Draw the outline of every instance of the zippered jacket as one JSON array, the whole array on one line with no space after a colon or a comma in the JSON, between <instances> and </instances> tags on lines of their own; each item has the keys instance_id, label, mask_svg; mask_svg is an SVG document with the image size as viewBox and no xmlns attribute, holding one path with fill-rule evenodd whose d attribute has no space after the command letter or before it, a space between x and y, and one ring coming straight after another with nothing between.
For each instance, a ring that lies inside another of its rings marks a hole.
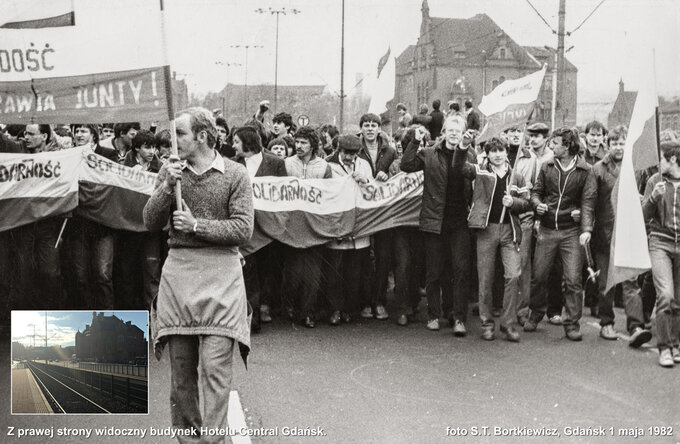
<instances>
[{"instance_id":1,"label":"zippered jacket","mask_svg":"<svg viewBox=\"0 0 680 444\"><path fill-rule=\"evenodd\" d=\"M665 238L677 242L680 238L680 189L676 187L664 177L656 172L648 181L646 186L642 204L643 215L648 224L650 231L650 236L655 236ZM656 184L663 180L666 182L666 190L663 196L656 198L652 198L652 192Z\"/></svg>"},{"instance_id":2,"label":"zippered jacket","mask_svg":"<svg viewBox=\"0 0 680 444\"><path fill-rule=\"evenodd\" d=\"M474 185L472 197L472 204L468 217L468 227L475 229L487 229L498 176L487 162L485 167L466 162L467 154L467 149L458 148L454 153L453 164L454 171L461 171L466 178L474 181ZM513 199L513 205L509 208L511 224L513 232L513 241L517 244L521 243L521 231L519 215L530 210L531 206L529 202L529 190L526 186L524 177L520 174L513 174L509 167L504 179Z\"/></svg>"},{"instance_id":3,"label":"zippered jacket","mask_svg":"<svg viewBox=\"0 0 680 444\"><path fill-rule=\"evenodd\" d=\"M581 210L585 183L591 167L581 156L577 156L575 167L565 174L557 167L555 159L545 162L542 166L531 194L531 204L535 210L542 203L548 204L548 210L541 216L536 216L544 227L558 230L572 228L580 225L570 216L573 210ZM567 175L564 185L560 187L560 180L563 174Z\"/></svg>"},{"instance_id":4,"label":"zippered jacket","mask_svg":"<svg viewBox=\"0 0 680 444\"><path fill-rule=\"evenodd\" d=\"M611 157L608 153L604 158L593 166L587 179L583 195L581 222L581 232L592 232L592 245L594 250L605 252L609 251L614 224L615 216L611 198L613 189L616 183L619 173Z\"/></svg>"},{"instance_id":5,"label":"zippered jacket","mask_svg":"<svg viewBox=\"0 0 680 444\"><path fill-rule=\"evenodd\" d=\"M371 177L375 177L378 172L382 171L388 174L390 166L396 157L396 150L389 145L389 141L385 135L381 132L379 134L377 139L378 143L378 151L375 165L373 162L368 152L364 138L360 136L362 147L358 154L358 157L363 159L368 162L371 167L372 173Z\"/></svg>"}]
</instances>

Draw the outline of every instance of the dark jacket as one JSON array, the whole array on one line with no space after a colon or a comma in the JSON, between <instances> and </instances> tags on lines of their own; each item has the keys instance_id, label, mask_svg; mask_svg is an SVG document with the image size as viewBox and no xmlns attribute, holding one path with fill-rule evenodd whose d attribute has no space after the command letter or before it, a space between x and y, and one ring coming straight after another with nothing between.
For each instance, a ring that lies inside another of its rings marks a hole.
<instances>
[{"instance_id":1,"label":"dark jacket","mask_svg":"<svg viewBox=\"0 0 680 444\"><path fill-rule=\"evenodd\" d=\"M102 145L97 144L94 149L94 153L101 156L113 161L114 162L118 163L118 152L114 149L100 146Z\"/></svg>"},{"instance_id":2,"label":"dark jacket","mask_svg":"<svg viewBox=\"0 0 680 444\"><path fill-rule=\"evenodd\" d=\"M138 163L136 157L136 150L130 150L126 155L122 165L129 167L135 167ZM161 162L155 154L149 165L148 172L158 173L162 166Z\"/></svg>"},{"instance_id":3,"label":"dark jacket","mask_svg":"<svg viewBox=\"0 0 680 444\"><path fill-rule=\"evenodd\" d=\"M545 162L542 166L531 194L531 202L534 208L543 203L548 204L548 211L541 216L537 216L544 227L552 229L566 229L575 227L579 225L570 215L573 210L581 210L583 193L587 176L591 168L581 156L576 156L576 166L567 173L567 177L563 189L560 188L560 180L562 173L555 164L555 159Z\"/></svg>"},{"instance_id":4,"label":"dark jacket","mask_svg":"<svg viewBox=\"0 0 680 444\"><path fill-rule=\"evenodd\" d=\"M592 249L602 252L609 252L615 219L615 214L611 199L612 191L616 183L620 170L608 153L604 158L593 166L587 177L583 194L581 224L581 232L592 232Z\"/></svg>"},{"instance_id":5,"label":"dark jacket","mask_svg":"<svg viewBox=\"0 0 680 444\"><path fill-rule=\"evenodd\" d=\"M643 215L649 226L650 236L657 236L677 242L680 240L680 188L674 187L672 183L658 173L655 173L648 181L646 186L642 204ZM664 196L654 199L652 197L652 192L656 184L662 181L666 181L666 190Z\"/></svg>"},{"instance_id":6,"label":"dark jacket","mask_svg":"<svg viewBox=\"0 0 680 444\"><path fill-rule=\"evenodd\" d=\"M474 130L480 130L480 126L481 127L479 114L473 109L467 116L467 129Z\"/></svg>"},{"instance_id":7,"label":"dark jacket","mask_svg":"<svg viewBox=\"0 0 680 444\"><path fill-rule=\"evenodd\" d=\"M12 140L7 134L0 133L0 153L28 153L24 142L19 140L19 141Z\"/></svg>"},{"instance_id":8,"label":"dark jacket","mask_svg":"<svg viewBox=\"0 0 680 444\"><path fill-rule=\"evenodd\" d=\"M474 186L472 198L472 204L468 218L468 226L473 229L484 229L488 227L490 213L498 176L488 162L484 168L466 161L467 150L461 149L456 149L453 159L453 165L454 171L461 171L466 178L474 181ZM529 202L529 190L526 186L524 178L521 174L512 174L512 169L508 168L505 178L506 186L513 198L513 205L509 208L511 225L513 232L513 241L517 244L521 244L522 234L519 215L530 210L531 206Z\"/></svg>"},{"instance_id":9,"label":"dark jacket","mask_svg":"<svg viewBox=\"0 0 680 444\"><path fill-rule=\"evenodd\" d=\"M447 155L443 152L445 141L442 139L430 147L419 149L419 143L411 133L410 136L411 142L405 150L402 157L400 167L402 171L407 172L424 171L424 185L419 225L421 231L440 234L442 227L446 202L446 193L448 181L448 168ZM464 182L464 191L469 208L472 195L472 183L467 178Z\"/></svg>"},{"instance_id":10,"label":"dark jacket","mask_svg":"<svg viewBox=\"0 0 680 444\"><path fill-rule=\"evenodd\" d=\"M429 115L425 114L421 114L419 113L414 116L411 122L411 125L416 124L425 126L429 131L429 126L432 119Z\"/></svg>"},{"instance_id":11,"label":"dark jacket","mask_svg":"<svg viewBox=\"0 0 680 444\"><path fill-rule=\"evenodd\" d=\"M444 115L441 111L437 110L433 110L430 114L431 119L429 124L428 129L431 135L432 139L435 139L440 136L443 125L444 119Z\"/></svg>"},{"instance_id":12,"label":"dark jacket","mask_svg":"<svg viewBox=\"0 0 680 444\"><path fill-rule=\"evenodd\" d=\"M277 156L263 150L262 152L263 158L261 163L254 177L275 176L280 177L287 176L285 165L285 161Z\"/></svg>"},{"instance_id":13,"label":"dark jacket","mask_svg":"<svg viewBox=\"0 0 680 444\"><path fill-rule=\"evenodd\" d=\"M371 167L374 178L380 170L389 175L389 168L396 157L396 150L390 146L388 140L380 134L377 139L378 143L378 152L375 165L374 165L368 152L363 137L361 139L362 143L362 147L358 154L359 157L367 161Z\"/></svg>"}]
</instances>

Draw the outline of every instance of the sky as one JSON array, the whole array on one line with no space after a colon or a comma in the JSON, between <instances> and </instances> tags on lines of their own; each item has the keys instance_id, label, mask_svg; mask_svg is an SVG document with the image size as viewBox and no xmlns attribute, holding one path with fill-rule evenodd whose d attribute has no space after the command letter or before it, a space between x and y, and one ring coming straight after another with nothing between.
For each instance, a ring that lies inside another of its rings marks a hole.
<instances>
[{"instance_id":1,"label":"sky","mask_svg":"<svg viewBox=\"0 0 680 444\"><path fill-rule=\"evenodd\" d=\"M279 16L278 84L308 84L327 85L334 91L340 91L341 0L166 0L168 5L167 25L169 49L173 68L187 81L191 93L203 94L208 91L219 91L227 81L243 85L246 74L246 50L235 45L260 45L264 48L248 48L247 84L274 82L276 17L270 14L257 14L255 8L297 8L301 13ZM651 49L655 49L657 90L664 95L680 95L680 0L606 0L592 16L566 40L567 58L578 67L579 101L613 100L617 95L619 79L623 78L627 90L635 90L646 76L640 70L653 68ZM421 0L345 0L345 90L354 88L356 72L374 72L379 59L390 46L395 56L417 40L421 21ZM483 0L469 1L429 0L431 17L469 18L479 13L486 13L514 40L521 45L557 47L557 38L551 30L557 28L559 0L530 0L550 26L545 25L526 0ZM566 29L571 32L602 0L566 0Z\"/></svg>"},{"instance_id":2,"label":"sky","mask_svg":"<svg viewBox=\"0 0 680 444\"><path fill-rule=\"evenodd\" d=\"M75 346L75 335L77 331L83 331L87 325L92 323L92 311L12 311L11 326L11 342L19 342L25 345L32 345L35 325L35 345L41 347L45 346L45 313L47 313L48 346ZM104 312L105 317L114 315L125 322L130 321L144 332L144 336L148 341L148 311L119 311L117 312Z\"/></svg>"}]
</instances>

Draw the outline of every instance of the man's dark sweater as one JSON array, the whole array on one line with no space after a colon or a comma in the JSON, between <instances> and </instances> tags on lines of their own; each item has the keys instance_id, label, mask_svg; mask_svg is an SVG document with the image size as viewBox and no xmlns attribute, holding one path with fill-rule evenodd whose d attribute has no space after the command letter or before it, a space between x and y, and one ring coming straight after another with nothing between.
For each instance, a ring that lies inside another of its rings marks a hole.
<instances>
[{"instance_id":1,"label":"man's dark sweater","mask_svg":"<svg viewBox=\"0 0 680 444\"><path fill-rule=\"evenodd\" d=\"M462 174L453 174L452 167L453 151L443 147L442 152L446 155L448 168L447 175L446 200L445 202L444 217L442 225L442 231L466 224L468 212L464 186L465 179Z\"/></svg>"},{"instance_id":2,"label":"man's dark sweater","mask_svg":"<svg viewBox=\"0 0 680 444\"><path fill-rule=\"evenodd\" d=\"M248 241L253 234L254 217L252 190L246 168L237 163L224 158L224 173L212 168L199 176L186 167L182 173L182 197L198 222L196 233L187 233L176 231L171 224L168 244L170 248L186 247L193 248L214 247L218 245L231 246L238 246ZM162 185L155 190L144 209L144 222L149 231L159 231L165 226L174 209L174 194L167 194ZM157 183L162 184L165 179L165 170L161 170Z\"/></svg>"}]
</instances>

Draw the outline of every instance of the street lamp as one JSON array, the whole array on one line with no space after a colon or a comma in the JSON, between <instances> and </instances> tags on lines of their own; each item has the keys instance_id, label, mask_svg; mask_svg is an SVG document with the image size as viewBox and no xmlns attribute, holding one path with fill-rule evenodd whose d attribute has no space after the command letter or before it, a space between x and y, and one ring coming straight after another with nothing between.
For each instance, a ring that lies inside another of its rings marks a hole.
<instances>
[{"instance_id":1,"label":"street lamp","mask_svg":"<svg viewBox=\"0 0 680 444\"><path fill-rule=\"evenodd\" d=\"M282 13L284 15L291 14L295 15L301 13L301 11L295 8L291 9L287 9L283 7L279 9L275 9L270 7L267 9L259 8L254 11L257 13L262 14L266 14L268 13L272 15L276 14L276 38L275 61L275 71L274 94L274 113L276 113L277 107L277 102L278 96L277 92L278 84L278 47L279 25L279 17Z\"/></svg>"},{"instance_id":2,"label":"street lamp","mask_svg":"<svg viewBox=\"0 0 680 444\"><path fill-rule=\"evenodd\" d=\"M222 111L225 115L225 119L227 114L226 105L226 98L227 90L229 79L229 70L231 67L238 66L243 66L239 63L226 62L220 61L216 61L215 64L225 66L227 69L227 73L226 84L224 90L224 94L222 98Z\"/></svg>"},{"instance_id":3,"label":"street lamp","mask_svg":"<svg viewBox=\"0 0 680 444\"><path fill-rule=\"evenodd\" d=\"M265 48L261 45L230 45L230 48L243 49L245 50L245 64L244 95L244 111L246 118L248 114L247 109L247 79L248 57L248 50L251 48L256 49Z\"/></svg>"}]
</instances>

